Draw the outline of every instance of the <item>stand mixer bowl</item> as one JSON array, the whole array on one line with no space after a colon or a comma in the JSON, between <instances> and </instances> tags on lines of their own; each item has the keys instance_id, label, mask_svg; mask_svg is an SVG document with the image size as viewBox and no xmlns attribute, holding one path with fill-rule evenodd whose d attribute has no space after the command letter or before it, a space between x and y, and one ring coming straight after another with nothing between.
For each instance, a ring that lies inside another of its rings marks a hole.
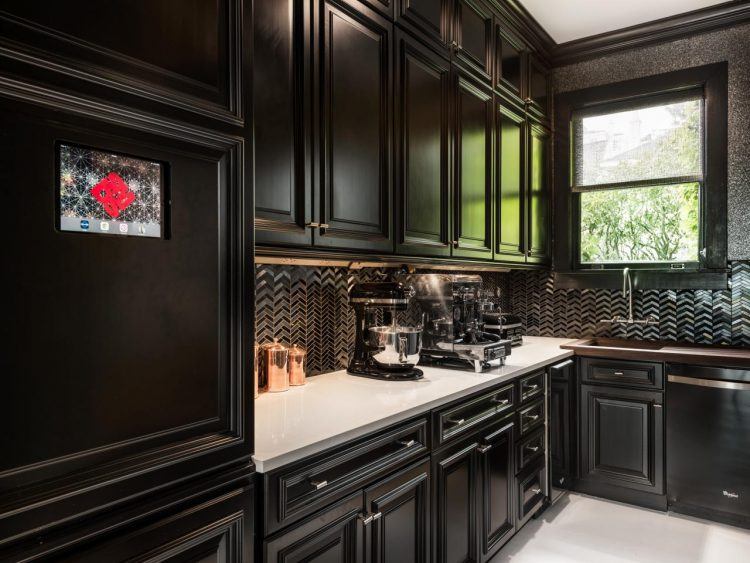
<instances>
[{"instance_id":1,"label":"stand mixer bowl","mask_svg":"<svg viewBox=\"0 0 750 563\"><path fill-rule=\"evenodd\" d=\"M409 369L414 367L419 360L422 343L422 327L399 326L392 325L390 326L377 326L369 328L369 345L380 350L372 355L373 360L380 366L386 369Z\"/></svg>"}]
</instances>

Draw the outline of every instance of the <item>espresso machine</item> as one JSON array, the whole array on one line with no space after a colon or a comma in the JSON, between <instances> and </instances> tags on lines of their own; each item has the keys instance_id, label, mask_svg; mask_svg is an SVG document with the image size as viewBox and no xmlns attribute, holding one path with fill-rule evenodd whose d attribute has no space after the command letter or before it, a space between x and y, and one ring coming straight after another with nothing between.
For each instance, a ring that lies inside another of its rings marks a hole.
<instances>
[{"instance_id":1,"label":"espresso machine","mask_svg":"<svg viewBox=\"0 0 750 563\"><path fill-rule=\"evenodd\" d=\"M406 311L414 294L413 288L399 282L383 282L357 283L349 291L349 302L355 311L356 323L354 352L350 359L347 372L352 375L387 380L417 380L423 378L423 372L415 367L420 358L420 351L422 340L422 327L399 325L396 318L397 313Z\"/></svg>"},{"instance_id":2,"label":"espresso machine","mask_svg":"<svg viewBox=\"0 0 750 563\"><path fill-rule=\"evenodd\" d=\"M421 355L422 361L453 367L473 367L477 373L491 367L491 361L498 365L504 364L505 359L511 352L511 341L489 332L485 331L480 303L482 279L477 275L423 274L408 275L408 283L412 284L416 292L416 299L424 316L423 341Z\"/></svg>"}]
</instances>

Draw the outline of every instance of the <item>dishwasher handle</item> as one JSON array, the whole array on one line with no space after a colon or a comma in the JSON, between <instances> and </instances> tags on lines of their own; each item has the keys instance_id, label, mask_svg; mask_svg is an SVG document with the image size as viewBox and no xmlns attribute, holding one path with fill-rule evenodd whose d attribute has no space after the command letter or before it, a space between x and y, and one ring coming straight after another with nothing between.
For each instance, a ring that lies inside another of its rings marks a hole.
<instances>
[{"instance_id":1,"label":"dishwasher handle","mask_svg":"<svg viewBox=\"0 0 750 563\"><path fill-rule=\"evenodd\" d=\"M684 384L702 387L724 389L742 391L750 391L750 383L704 379L674 375L670 374L668 377L668 382L673 383Z\"/></svg>"}]
</instances>

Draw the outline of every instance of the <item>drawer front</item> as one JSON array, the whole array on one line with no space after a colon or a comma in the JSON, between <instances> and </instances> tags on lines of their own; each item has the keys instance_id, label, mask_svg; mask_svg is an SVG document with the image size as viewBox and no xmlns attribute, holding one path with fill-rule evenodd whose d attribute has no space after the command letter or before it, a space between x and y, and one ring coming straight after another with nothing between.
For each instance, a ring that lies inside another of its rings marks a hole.
<instances>
[{"instance_id":1,"label":"drawer front","mask_svg":"<svg viewBox=\"0 0 750 563\"><path fill-rule=\"evenodd\" d=\"M545 388L545 372L542 371L522 378L521 377L519 385L520 403L524 403L544 395Z\"/></svg>"},{"instance_id":2,"label":"drawer front","mask_svg":"<svg viewBox=\"0 0 750 563\"><path fill-rule=\"evenodd\" d=\"M427 419L421 418L342 447L333 452L306 459L269 475L266 482L267 497L265 511L267 515L266 535L321 508L379 477L429 452L429 424Z\"/></svg>"},{"instance_id":3,"label":"drawer front","mask_svg":"<svg viewBox=\"0 0 750 563\"><path fill-rule=\"evenodd\" d=\"M517 478L518 517L519 523L533 515L536 509L543 500L546 495L546 481L545 477L546 471L546 467L542 459L540 462L529 468L529 470Z\"/></svg>"},{"instance_id":4,"label":"drawer front","mask_svg":"<svg viewBox=\"0 0 750 563\"><path fill-rule=\"evenodd\" d=\"M609 385L615 385L631 387L660 389L664 389L663 372L663 365L659 363L629 361L625 360L613 360L594 358L581 358L581 371L583 382L588 383L605 383Z\"/></svg>"},{"instance_id":5,"label":"drawer front","mask_svg":"<svg viewBox=\"0 0 750 563\"><path fill-rule=\"evenodd\" d=\"M498 419L512 411L516 403L515 383L511 383L493 391L440 411L436 411L434 417L434 423L436 431L436 443L441 445L479 426Z\"/></svg>"},{"instance_id":6,"label":"drawer front","mask_svg":"<svg viewBox=\"0 0 750 563\"><path fill-rule=\"evenodd\" d=\"M518 411L518 426L520 430L519 435L523 437L533 430L544 425L545 409L544 400L541 399Z\"/></svg>"},{"instance_id":7,"label":"drawer front","mask_svg":"<svg viewBox=\"0 0 750 563\"><path fill-rule=\"evenodd\" d=\"M540 458L544 455L544 442L545 440L544 427L540 428L517 444L517 456L516 454L517 466L516 471L520 472L532 463Z\"/></svg>"}]
</instances>

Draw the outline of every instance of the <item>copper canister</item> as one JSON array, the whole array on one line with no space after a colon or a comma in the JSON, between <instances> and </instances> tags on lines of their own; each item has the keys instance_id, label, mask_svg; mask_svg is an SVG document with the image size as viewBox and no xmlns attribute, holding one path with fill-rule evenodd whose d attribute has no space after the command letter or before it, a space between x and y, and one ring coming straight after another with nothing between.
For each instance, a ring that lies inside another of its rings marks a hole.
<instances>
[{"instance_id":1,"label":"copper canister","mask_svg":"<svg viewBox=\"0 0 750 563\"><path fill-rule=\"evenodd\" d=\"M257 399L259 395L259 362L260 346L255 342L254 347L253 363L254 365L254 398Z\"/></svg>"},{"instance_id":2,"label":"copper canister","mask_svg":"<svg viewBox=\"0 0 750 563\"><path fill-rule=\"evenodd\" d=\"M294 345L289 348L289 385L296 386L304 385L306 382L306 377L304 367L304 361L306 353L305 349L297 345Z\"/></svg>"},{"instance_id":3,"label":"copper canister","mask_svg":"<svg viewBox=\"0 0 750 563\"><path fill-rule=\"evenodd\" d=\"M289 349L282 344L275 342L272 344L267 345L264 351L264 364L266 372L267 384L267 388L268 392L278 392L287 391L289 387L288 360L289 356Z\"/></svg>"}]
</instances>

